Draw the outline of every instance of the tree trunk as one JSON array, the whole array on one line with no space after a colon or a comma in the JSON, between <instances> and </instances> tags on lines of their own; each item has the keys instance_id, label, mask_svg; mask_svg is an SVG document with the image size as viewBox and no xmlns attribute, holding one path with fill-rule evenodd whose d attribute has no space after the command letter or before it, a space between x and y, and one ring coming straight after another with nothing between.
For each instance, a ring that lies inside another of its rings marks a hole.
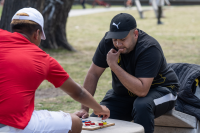
<instances>
[{"instance_id":1,"label":"tree trunk","mask_svg":"<svg viewBox=\"0 0 200 133\"><path fill-rule=\"evenodd\" d=\"M43 14L45 22L44 29L46 37L47 37L46 40L41 43L41 47L44 48L53 49L57 49L58 47L62 47L71 51L75 51L75 50L68 42L66 36L66 26L68 15L74 0L46 0L45 3L45 7L43 11Z\"/></svg>"},{"instance_id":2,"label":"tree trunk","mask_svg":"<svg viewBox=\"0 0 200 133\"><path fill-rule=\"evenodd\" d=\"M62 47L66 49L71 51L75 51L75 50L68 42L66 36L66 26L68 15L74 0L5 0L1 19L0 24L0 28L10 31L10 23L13 15L20 9L24 7L31 7L35 8L41 12L42 12L44 19L44 29L46 37L46 40L41 42L40 48L55 49L59 48L57 47Z\"/></svg>"}]
</instances>

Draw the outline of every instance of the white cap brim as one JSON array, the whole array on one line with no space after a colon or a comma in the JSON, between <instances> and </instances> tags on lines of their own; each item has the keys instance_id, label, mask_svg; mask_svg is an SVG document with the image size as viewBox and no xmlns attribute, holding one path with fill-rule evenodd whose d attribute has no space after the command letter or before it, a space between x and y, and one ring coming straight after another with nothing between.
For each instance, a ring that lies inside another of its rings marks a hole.
<instances>
[{"instance_id":1,"label":"white cap brim","mask_svg":"<svg viewBox=\"0 0 200 133\"><path fill-rule=\"evenodd\" d=\"M42 29L42 33L41 38L42 40L46 40L46 38L43 28Z\"/></svg>"}]
</instances>

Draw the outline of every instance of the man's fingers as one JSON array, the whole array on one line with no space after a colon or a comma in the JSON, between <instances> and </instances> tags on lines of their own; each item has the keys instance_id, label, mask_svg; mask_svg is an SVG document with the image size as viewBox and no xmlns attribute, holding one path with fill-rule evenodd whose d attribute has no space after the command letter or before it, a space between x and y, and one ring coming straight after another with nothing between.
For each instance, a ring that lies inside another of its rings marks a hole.
<instances>
[{"instance_id":1,"label":"man's fingers","mask_svg":"<svg viewBox=\"0 0 200 133\"><path fill-rule=\"evenodd\" d=\"M110 52L114 53L118 53L117 52L116 50L112 48L110 51Z\"/></svg>"},{"instance_id":2,"label":"man's fingers","mask_svg":"<svg viewBox=\"0 0 200 133\"><path fill-rule=\"evenodd\" d=\"M82 116L83 120L84 118L88 118L89 114L88 116L88 113L87 113Z\"/></svg>"},{"instance_id":3,"label":"man's fingers","mask_svg":"<svg viewBox=\"0 0 200 133\"><path fill-rule=\"evenodd\" d=\"M108 118L108 115L103 115L102 120L104 120Z\"/></svg>"},{"instance_id":4,"label":"man's fingers","mask_svg":"<svg viewBox=\"0 0 200 133\"><path fill-rule=\"evenodd\" d=\"M124 49L119 49L117 53L119 56L123 50Z\"/></svg>"},{"instance_id":5,"label":"man's fingers","mask_svg":"<svg viewBox=\"0 0 200 133\"><path fill-rule=\"evenodd\" d=\"M74 113L72 114L74 114L81 118L87 118L89 116L88 112L82 109L83 110L78 111Z\"/></svg>"},{"instance_id":6,"label":"man's fingers","mask_svg":"<svg viewBox=\"0 0 200 133\"><path fill-rule=\"evenodd\" d=\"M79 118L81 116L80 112L74 112L76 113L72 113L78 116Z\"/></svg>"}]
</instances>

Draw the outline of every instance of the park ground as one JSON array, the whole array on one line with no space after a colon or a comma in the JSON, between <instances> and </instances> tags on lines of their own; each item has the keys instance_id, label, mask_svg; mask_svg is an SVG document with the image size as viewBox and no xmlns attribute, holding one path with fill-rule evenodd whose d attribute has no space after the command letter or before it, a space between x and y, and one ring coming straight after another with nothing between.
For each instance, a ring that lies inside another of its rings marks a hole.
<instances>
[{"instance_id":1,"label":"park ground","mask_svg":"<svg viewBox=\"0 0 200 133\"><path fill-rule=\"evenodd\" d=\"M162 47L163 51L168 63L187 63L200 64L200 25L199 27L200 19L199 15L200 11L200 5L196 6L179 6L165 7L164 14L166 18L161 18L165 25L157 25L157 21L154 13L152 10L144 12L144 19L140 19L137 10L129 10L108 12L72 17L68 17L67 28L66 27L68 40L73 47L78 51L76 52L70 52L62 49L52 50L44 50L49 54L56 59L69 74L73 80L83 86L84 79L90 66L92 62L92 58L97 47L105 32L109 30L109 24L112 17L121 12L132 14L136 19L138 28L144 31L158 40ZM44 109L51 110L55 111L60 110L67 112L72 113L80 109L80 104L71 98L58 88L56 88L52 85L46 81L44 81L36 92L35 105L35 110ZM111 73L109 67L103 74L99 80L97 90L94 97L99 103L104 96L107 90L111 89ZM90 109L90 114L92 111Z\"/></svg>"}]
</instances>

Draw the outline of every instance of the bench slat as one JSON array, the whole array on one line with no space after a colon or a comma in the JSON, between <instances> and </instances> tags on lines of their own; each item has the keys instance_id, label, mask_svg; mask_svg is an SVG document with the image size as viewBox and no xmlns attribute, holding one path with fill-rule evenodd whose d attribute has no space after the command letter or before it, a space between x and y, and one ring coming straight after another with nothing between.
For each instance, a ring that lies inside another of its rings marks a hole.
<instances>
[{"instance_id":1,"label":"bench slat","mask_svg":"<svg viewBox=\"0 0 200 133\"><path fill-rule=\"evenodd\" d=\"M192 128L196 128L197 124L197 120L196 117L180 112L173 109L173 110L170 111L163 115L159 117L154 120L156 126L160 126L173 127L177 127Z\"/></svg>"}]
</instances>

